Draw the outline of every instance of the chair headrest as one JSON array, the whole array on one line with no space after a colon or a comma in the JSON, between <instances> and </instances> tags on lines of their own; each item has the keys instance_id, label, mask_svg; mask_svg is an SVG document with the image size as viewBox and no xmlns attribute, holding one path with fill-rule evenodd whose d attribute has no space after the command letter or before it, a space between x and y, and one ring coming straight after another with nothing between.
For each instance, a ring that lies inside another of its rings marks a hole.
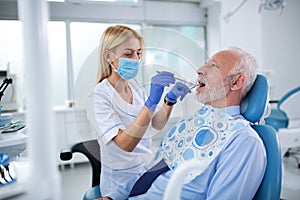
<instances>
[{"instance_id":1,"label":"chair headrest","mask_svg":"<svg viewBox=\"0 0 300 200\"><path fill-rule=\"evenodd\" d=\"M253 123L259 121L262 117L264 113L267 101L268 95L268 82L265 76L258 74L256 79L251 89L243 99L240 106L241 112L242 115L249 121Z\"/></svg>"}]
</instances>

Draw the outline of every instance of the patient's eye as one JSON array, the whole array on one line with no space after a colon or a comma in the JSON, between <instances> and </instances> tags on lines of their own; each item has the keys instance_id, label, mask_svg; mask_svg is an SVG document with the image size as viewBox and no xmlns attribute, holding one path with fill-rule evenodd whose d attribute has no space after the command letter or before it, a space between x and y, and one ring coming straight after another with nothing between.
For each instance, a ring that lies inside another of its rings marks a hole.
<instances>
[{"instance_id":1,"label":"patient's eye","mask_svg":"<svg viewBox=\"0 0 300 200\"><path fill-rule=\"evenodd\" d=\"M210 62L209 65L211 68L218 67L216 63L214 62Z\"/></svg>"},{"instance_id":2,"label":"patient's eye","mask_svg":"<svg viewBox=\"0 0 300 200\"><path fill-rule=\"evenodd\" d=\"M219 66L214 62L216 61L213 60L209 60L205 62L205 66L206 65L212 68L217 67Z\"/></svg>"},{"instance_id":3,"label":"patient's eye","mask_svg":"<svg viewBox=\"0 0 300 200\"><path fill-rule=\"evenodd\" d=\"M214 63L211 63L211 67L216 67L218 66Z\"/></svg>"}]
</instances>

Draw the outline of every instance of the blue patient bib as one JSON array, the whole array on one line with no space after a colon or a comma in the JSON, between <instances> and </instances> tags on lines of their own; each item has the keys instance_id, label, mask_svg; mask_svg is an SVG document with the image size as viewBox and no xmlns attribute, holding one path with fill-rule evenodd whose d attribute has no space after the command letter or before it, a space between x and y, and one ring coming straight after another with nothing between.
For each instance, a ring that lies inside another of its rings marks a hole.
<instances>
[{"instance_id":1,"label":"blue patient bib","mask_svg":"<svg viewBox=\"0 0 300 200\"><path fill-rule=\"evenodd\" d=\"M175 170L180 165L186 161L193 160L197 160L204 166L196 171L192 171L187 174L185 178L185 183L190 181L203 172L219 153L234 133L246 126L249 122L241 118L235 118L226 113L226 108L218 109L208 105L201 104L201 108L197 111L193 117L179 121L168 133L163 139L159 149L164 158L165 161L171 170Z\"/></svg>"}]
</instances>

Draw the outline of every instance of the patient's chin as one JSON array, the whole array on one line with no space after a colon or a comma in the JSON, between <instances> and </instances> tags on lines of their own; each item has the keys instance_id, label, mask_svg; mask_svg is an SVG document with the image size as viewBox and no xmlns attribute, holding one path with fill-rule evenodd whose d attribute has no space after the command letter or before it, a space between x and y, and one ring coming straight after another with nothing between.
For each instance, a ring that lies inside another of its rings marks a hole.
<instances>
[{"instance_id":1,"label":"patient's chin","mask_svg":"<svg viewBox=\"0 0 300 200\"><path fill-rule=\"evenodd\" d=\"M204 103L204 104L211 101L209 97L205 95L201 94L203 93L198 93L197 96L197 101L201 102L199 103Z\"/></svg>"},{"instance_id":2,"label":"patient's chin","mask_svg":"<svg viewBox=\"0 0 300 200\"><path fill-rule=\"evenodd\" d=\"M204 91L199 93L198 91L197 94L197 99L200 103L204 103L205 104L217 101L225 98L226 96L226 94L224 90L215 90L211 91L208 91L210 92Z\"/></svg>"}]
</instances>

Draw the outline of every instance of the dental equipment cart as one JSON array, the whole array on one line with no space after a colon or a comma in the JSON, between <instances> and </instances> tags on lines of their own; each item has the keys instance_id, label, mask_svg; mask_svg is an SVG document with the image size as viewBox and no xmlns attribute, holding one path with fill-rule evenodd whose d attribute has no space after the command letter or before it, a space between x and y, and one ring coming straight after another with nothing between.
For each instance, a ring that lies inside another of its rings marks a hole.
<instances>
[{"instance_id":1,"label":"dental equipment cart","mask_svg":"<svg viewBox=\"0 0 300 200\"><path fill-rule=\"evenodd\" d=\"M24 133L25 129L25 123L19 120L13 121L12 118L12 114L8 113L2 113L1 106L0 107L0 173L0 199L5 199L19 194L23 192L24 188L23 186L19 184L19 177L15 169L16 166L15 161L19 158L21 154L26 148L27 137ZM9 84L12 84L12 78L5 78L0 88L0 102L5 90Z\"/></svg>"}]
</instances>

